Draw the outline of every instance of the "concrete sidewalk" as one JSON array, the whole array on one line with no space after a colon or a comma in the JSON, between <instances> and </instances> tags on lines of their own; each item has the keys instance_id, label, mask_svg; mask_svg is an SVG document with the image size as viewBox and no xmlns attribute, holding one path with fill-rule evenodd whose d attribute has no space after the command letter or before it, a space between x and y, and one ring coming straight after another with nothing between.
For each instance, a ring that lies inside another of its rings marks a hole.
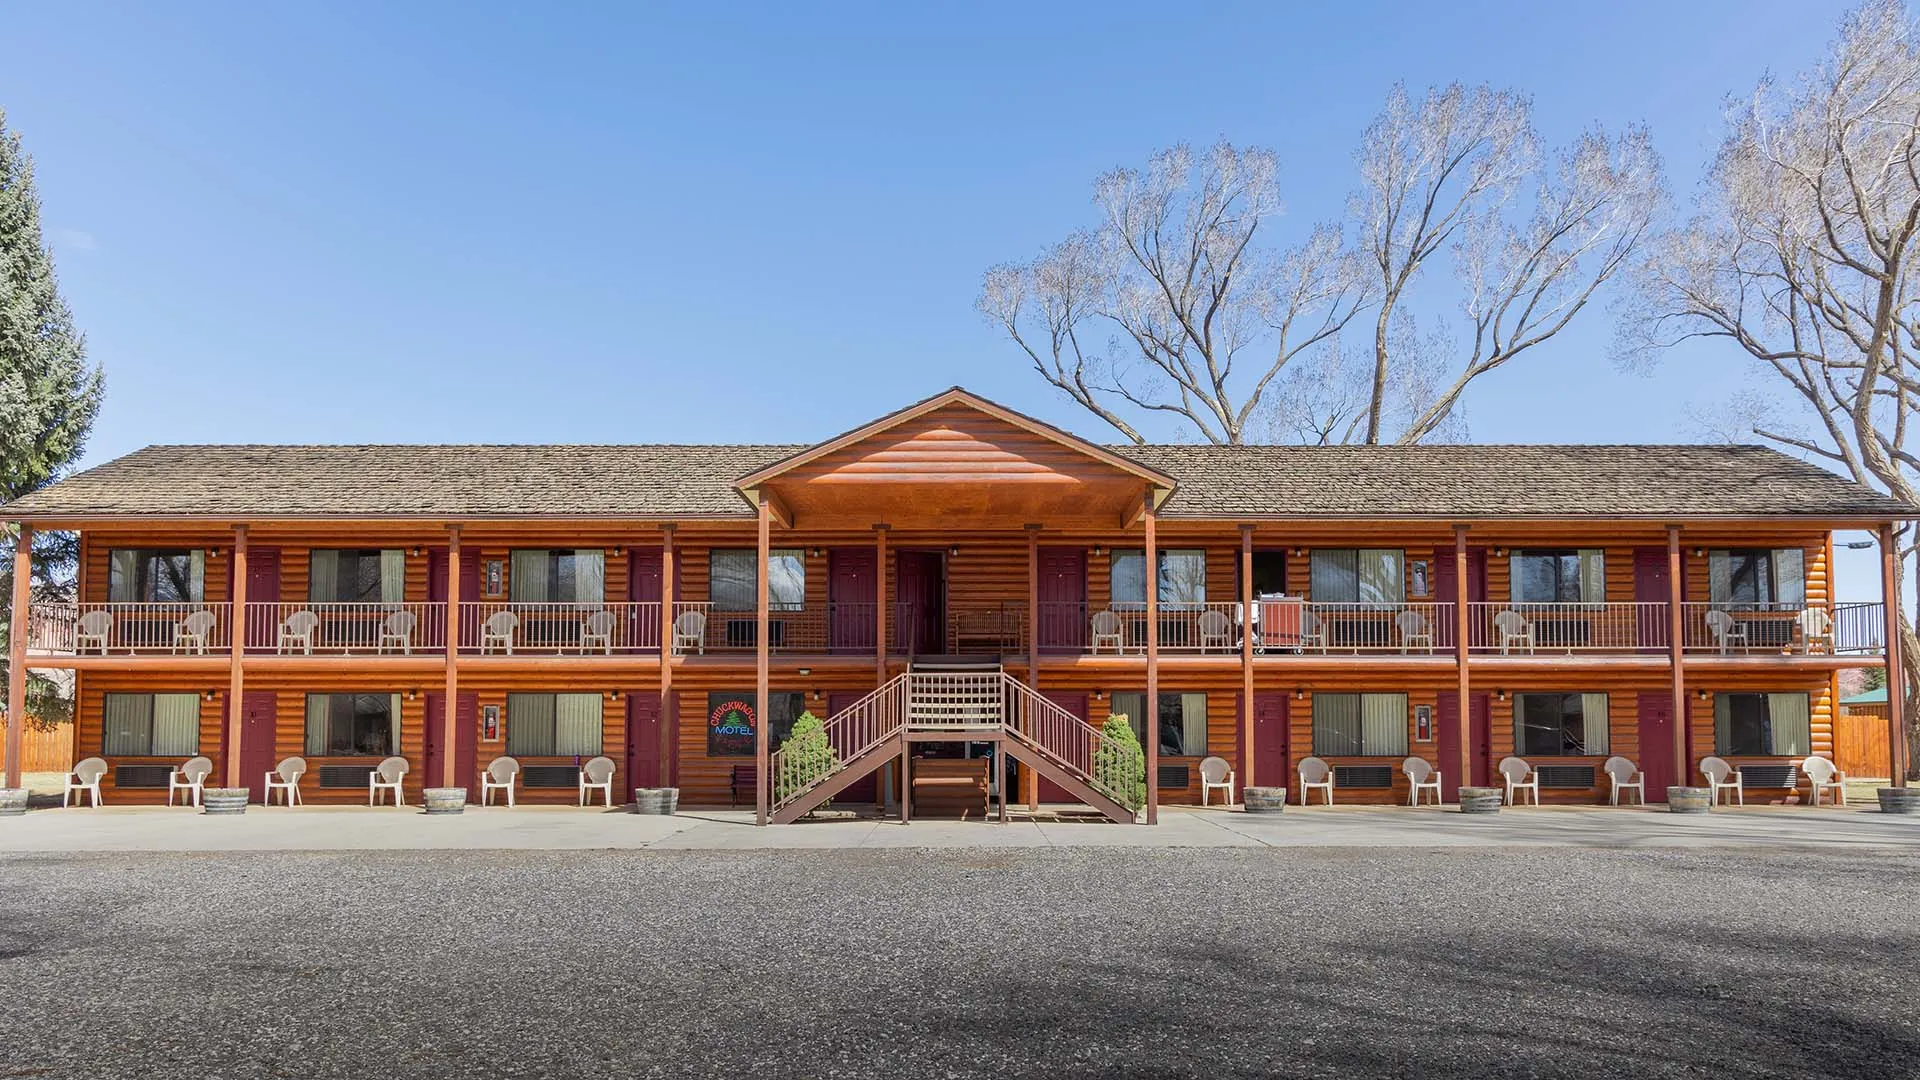
<instances>
[{"instance_id":1,"label":"concrete sidewalk","mask_svg":"<svg viewBox=\"0 0 1920 1080\"><path fill-rule=\"evenodd\" d=\"M0 852L439 850L986 848L1476 847L1557 846L1589 848L1920 845L1920 818L1882 815L1877 810L1791 807L1719 809L1707 815L1675 815L1657 808L1560 807L1508 809L1491 816L1464 816L1450 809L1389 807L1291 808L1281 814L1166 808L1156 828L1087 821L1018 820L1008 824L950 821L832 820L758 829L745 811L689 811L671 818L571 807L469 808L462 816L428 817L415 808L301 807L295 809L252 807L240 817L209 817L185 808L105 807L39 810L0 822Z\"/></svg>"}]
</instances>

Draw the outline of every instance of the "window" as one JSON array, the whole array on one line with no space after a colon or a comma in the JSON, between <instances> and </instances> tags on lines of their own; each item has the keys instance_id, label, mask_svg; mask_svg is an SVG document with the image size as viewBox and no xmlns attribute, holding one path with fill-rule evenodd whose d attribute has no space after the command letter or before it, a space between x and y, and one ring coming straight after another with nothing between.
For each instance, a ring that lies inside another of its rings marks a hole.
<instances>
[{"instance_id":1,"label":"window","mask_svg":"<svg viewBox=\"0 0 1920 1080\"><path fill-rule=\"evenodd\" d=\"M108 600L115 603L203 603L205 594L205 555L201 549L115 549L110 552Z\"/></svg>"},{"instance_id":2,"label":"window","mask_svg":"<svg viewBox=\"0 0 1920 1080\"><path fill-rule=\"evenodd\" d=\"M313 693L306 696L304 753L311 757L355 756L384 757L400 753L401 698L396 694L336 693Z\"/></svg>"},{"instance_id":3,"label":"window","mask_svg":"<svg viewBox=\"0 0 1920 1080\"><path fill-rule=\"evenodd\" d=\"M1408 699L1406 694L1315 693L1312 699L1313 731L1313 754L1320 756L1406 756L1408 748L1407 714Z\"/></svg>"},{"instance_id":4,"label":"window","mask_svg":"<svg viewBox=\"0 0 1920 1080\"><path fill-rule=\"evenodd\" d=\"M507 726L506 751L509 756L599 756L603 748L603 719L601 694L563 694L510 693L507 697Z\"/></svg>"},{"instance_id":5,"label":"window","mask_svg":"<svg viewBox=\"0 0 1920 1080\"><path fill-rule=\"evenodd\" d=\"M1199 549L1165 549L1157 552L1157 599L1162 605L1197 606L1205 604L1205 552ZM1114 607L1143 608L1146 602L1145 565L1144 549L1117 549L1112 553L1110 565L1110 599Z\"/></svg>"},{"instance_id":6,"label":"window","mask_svg":"<svg viewBox=\"0 0 1920 1080\"><path fill-rule=\"evenodd\" d=\"M1375 605L1401 605L1405 599L1404 551L1397 549L1314 549L1310 559L1310 599L1316 603L1361 603Z\"/></svg>"},{"instance_id":7,"label":"window","mask_svg":"<svg viewBox=\"0 0 1920 1080\"><path fill-rule=\"evenodd\" d=\"M756 753L755 709L757 693L749 692L713 692L709 694L707 728L707 752L709 757L753 757ZM805 711L803 694L795 692L770 692L768 698L770 750L777 750L789 737L794 721Z\"/></svg>"},{"instance_id":8,"label":"window","mask_svg":"<svg viewBox=\"0 0 1920 1080\"><path fill-rule=\"evenodd\" d=\"M517 549L512 551L509 570L509 599L515 603L544 603L599 604L604 602L604 551L600 549Z\"/></svg>"},{"instance_id":9,"label":"window","mask_svg":"<svg viewBox=\"0 0 1920 1080\"><path fill-rule=\"evenodd\" d=\"M1709 600L1715 606L1754 610L1796 610L1805 606L1804 552L1797 548L1781 549L1726 549L1709 551Z\"/></svg>"},{"instance_id":10,"label":"window","mask_svg":"<svg viewBox=\"0 0 1920 1080\"><path fill-rule=\"evenodd\" d=\"M1257 597L1284 594L1286 586L1286 551L1254 551L1252 557L1253 594Z\"/></svg>"},{"instance_id":11,"label":"window","mask_svg":"<svg viewBox=\"0 0 1920 1080\"><path fill-rule=\"evenodd\" d=\"M1512 696L1516 753L1525 756L1601 756L1609 753L1608 730L1608 695L1601 693L1523 693Z\"/></svg>"},{"instance_id":12,"label":"window","mask_svg":"<svg viewBox=\"0 0 1920 1080\"><path fill-rule=\"evenodd\" d=\"M309 602L317 604L340 603L398 603L404 600L405 574L405 552L399 549L315 549L310 552Z\"/></svg>"},{"instance_id":13,"label":"window","mask_svg":"<svg viewBox=\"0 0 1920 1080\"><path fill-rule=\"evenodd\" d=\"M754 612L758 610L757 549L715 549L710 552L709 597L715 610L726 612ZM769 610L793 612L803 610L805 597L805 572L804 553L799 549L770 549L769 554Z\"/></svg>"},{"instance_id":14,"label":"window","mask_svg":"<svg viewBox=\"0 0 1920 1080\"><path fill-rule=\"evenodd\" d=\"M1715 745L1717 754L1732 756L1787 756L1802 757L1811 752L1809 696L1803 693L1723 693L1715 695Z\"/></svg>"},{"instance_id":15,"label":"window","mask_svg":"<svg viewBox=\"0 0 1920 1080\"><path fill-rule=\"evenodd\" d=\"M1163 756L1206 756L1207 696L1203 693L1164 693L1159 693L1158 714L1160 746L1159 753ZM1135 734L1144 747L1146 738L1145 694L1137 692L1117 692L1112 695L1110 715L1126 715Z\"/></svg>"},{"instance_id":16,"label":"window","mask_svg":"<svg viewBox=\"0 0 1920 1080\"><path fill-rule=\"evenodd\" d=\"M191 757L199 753L199 717L200 699L197 694L147 694L109 693L104 696L103 756L125 756Z\"/></svg>"},{"instance_id":17,"label":"window","mask_svg":"<svg viewBox=\"0 0 1920 1080\"><path fill-rule=\"evenodd\" d=\"M1605 603L1604 552L1600 549L1514 551L1510 556L1510 597L1514 604L1575 603L1596 604Z\"/></svg>"}]
</instances>

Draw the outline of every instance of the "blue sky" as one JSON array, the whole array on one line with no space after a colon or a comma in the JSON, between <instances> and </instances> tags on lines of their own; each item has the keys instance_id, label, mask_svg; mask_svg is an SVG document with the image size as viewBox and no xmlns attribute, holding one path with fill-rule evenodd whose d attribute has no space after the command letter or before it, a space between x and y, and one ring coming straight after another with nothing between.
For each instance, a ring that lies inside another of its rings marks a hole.
<instances>
[{"instance_id":1,"label":"blue sky","mask_svg":"<svg viewBox=\"0 0 1920 1080\"><path fill-rule=\"evenodd\" d=\"M1289 5L1055 4L566 6L457 4L100 4L81 1L11 8L0 100L34 156L64 290L110 383L90 462L155 441L794 441L823 437L955 382L1099 439L1111 436L1030 372L972 309L982 271L1092 223L1091 179L1177 141L1263 144L1280 154L1289 231L1337 216L1355 180L1351 150L1393 83L1488 82L1532 93L1543 137L1561 144L1586 125L1650 124L1678 195L1690 194L1718 137L1724 96L1808 66L1829 39L1844 5L1813 0ZM1607 356L1612 316L1603 307L1547 347L1476 385L1465 405L1475 441L1674 441L1689 437L1688 409L1742 383L1742 367L1710 349L1675 357L1650 376L1617 372Z\"/></svg>"}]
</instances>

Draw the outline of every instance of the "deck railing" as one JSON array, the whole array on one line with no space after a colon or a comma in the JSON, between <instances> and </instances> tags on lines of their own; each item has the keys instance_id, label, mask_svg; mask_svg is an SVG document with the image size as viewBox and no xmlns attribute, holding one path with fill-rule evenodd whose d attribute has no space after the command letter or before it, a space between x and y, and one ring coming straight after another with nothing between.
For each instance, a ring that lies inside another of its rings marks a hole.
<instances>
[{"instance_id":1,"label":"deck railing","mask_svg":"<svg viewBox=\"0 0 1920 1080\"><path fill-rule=\"evenodd\" d=\"M1423 655L1451 652L1455 635L1451 604L1421 602L1397 604L1309 603L1296 599L1266 599L1255 602L1250 625L1239 602L1169 603L1159 609L1159 648L1167 654L1227 655L1240 651L1244 634L1251 633L1256 653L1264 655L1393 654ZM1038 641L1041 654L1139 654L1145 652L1148 620L1143 606L1041 603Z\"/></svg>"},{"instance_id":2,"label":"deck railing","mask_svg":"<svg viewBox=\"0 0 1920 1080\"><path fill-rule=\"evenodd\" d=\"M68 656L153 655L220 655L230 651L232 605L226 602L201 603L37 603L28 610L28 654Z\"/></svg>"},{"instance_id":3,"label":"deck railing","mask_svg":"<svg viewBox=\"0 0 1920 1080\"><path fill-rule=\"evenodd\" d=\"M1689 602L1682 605L1682 646L1690 654L1737 656L1784 655L1877 655L1885 652L1885 606L1880 602L1836 604L1832 606L1790 607L1775 605L1739 605Z\"/></svg>"},{"instance_id":4,"label":"deck railing","mask_svg":"<svg viewBox=\"0 0 1920 1080\"><path fill-rule=\"evenodd\" d=\"M1469 650L1482 655L1527 655L1605 653L1619 654L1658 653L1667 649L1670 640L1669 607L1663 602L1584 603L1474 603L1469 604Z\"/></svg>"},{"instance_id":5,"label":"deck railing","mask_svg":"<svg viewBox=\"0 0 1920 1080\"><path fill-rule=\"evenodd\" d=\"M659 652L661 605L657 602L563 603L477 602L460 604L458 623L458 647L462 653L485 655L622 655Z\"/></svg>"},{"instance_id":6,"label":"deck railing","mask_svg":"<svg viewBox=\"0 0 1920 1080\"><path fill-rule=\"evenodd\" d=\"M446 604L442 603L336 603L248 602L244 613L243 646L249 654L300 655L430 655L445 651Z\"/></svg>"},{"instance_id":7,"label":"deck railing","mask_svg":"<svg viewBox=\"0 0 1920 1080\"><path fill-rule=\"evenodd\" d=\"M907 675L902 674L838 712L823 724L834 759L822 769L822 762L813 759L803 760L782 748L773 752L770 761L770 774L774 778L775 814L793 803L846 766L888 740L898 738L905 713Z\"/></svg>"},{"instance_id":8,"label":"deck railing","mask_svg":"<svg viewBox=\"0 0 1920 1080\"><path fill-rule=\"evenodd\" d=\"M1007 729L1100 793L1130 809L1138 810L1140 801L1102 775L1102 762L1111 762L1122 773L1132 761L1137 769L1141 752L1136 744L1115 739L1039 694L1023 682L1001 673L999 679L1003 700L1001 710Z\"/></svg>"}]
</instances>

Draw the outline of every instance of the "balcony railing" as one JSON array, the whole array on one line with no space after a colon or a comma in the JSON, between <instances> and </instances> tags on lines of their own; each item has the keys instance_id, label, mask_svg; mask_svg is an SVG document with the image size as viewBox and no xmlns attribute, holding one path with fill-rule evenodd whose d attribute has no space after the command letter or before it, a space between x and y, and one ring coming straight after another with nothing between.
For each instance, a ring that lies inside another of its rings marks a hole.
<instances>
[{"instance_id":1,"label":"balcony railing","mask_svg":"<svg viewBox=\"0 0 1920 1080\"><path fill-rule=\"evenodd\" d=\"M1303 654L1388 654L1423 655L1452 652L1454 637L1451 603L1373 604L1345 603L1309 603L1296 599L1271 598L1255 602L1250 622L1240 602L1171 603L1160 606L1158 614L1159 649L1169 654L1237 654L1245 636L1251 633L1255 652L1264 655ZM1093 605L1078 603L1044 603L1040 605L1039 647L1042 654L1137 654L1145 652L1148 620L1144 605Z\"/></svg>"},{"instance_id":2,"label":"balcony railing","mask_svg":"<svg viewBox=\"0 0 1920 1080\"><path fill-rule=\"evenodd\" d=\"M1469 604L1469 650L1475 654L1519 656L1559 654L1656 654L1666 650L1670 640L1669 607L1665 602L1587 603L1474 603Z\"/></svg>"},{"instance_id":3,"label":"balcony railing","mask_svg":"<svg viewBox=\"0 0 1920 1080\"><path fill-rule=\"evenodd\" d=\"M1734 656L1783 655L1877 655L1885 652L1885 607L1881 602L1837 604L1831 607L1785 607L1777 605L1740 605L1701 603L1682 604L1682 646L1690 654Z\"/></svg>"},{"instance_id":4,"label":"balcony railing","mask_svg":"<svg viewBox=\"0 0 1920 1080\"><path fill-rule=\"evenodd\" d=\"M151 655L211 655L228 653L231 645L231 603L65 603L35 604L29 611L27 651L31 654L68 656Z\"/></svg>"},{"instance_id":5,"label":"balcony railing","mask_svg":"<svg viewBox=\"0 0 1920 1080\"><path fill-rule=\"evenodd\" d=\"M249 602L244 615L244 648L249 654L297 656L404 655L444 653L445 643L445 603L333 603Z\"/></svg>"},{"instance_id":6,"label":"balcony railing","mask_svg":"<svg viewBox=\"0 0 1920 1080\"><path fill-rule=\"evenodd\" d=\"M659 602L476 602L459 604L458 646L461 653L479 655L626 655L659 652L661 610Z\"/></svg>"}]
</instances>

